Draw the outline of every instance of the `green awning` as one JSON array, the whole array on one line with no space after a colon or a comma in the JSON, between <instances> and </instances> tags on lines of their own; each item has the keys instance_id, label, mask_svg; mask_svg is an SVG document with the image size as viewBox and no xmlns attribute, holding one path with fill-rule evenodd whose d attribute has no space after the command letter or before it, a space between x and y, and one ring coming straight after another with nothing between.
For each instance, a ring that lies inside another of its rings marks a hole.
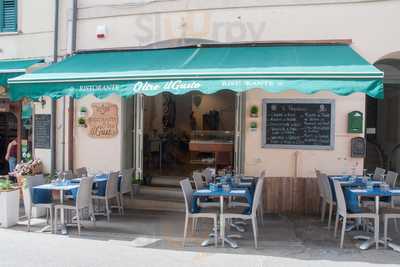
<instances>
[{"instance_id":1,"label":"green awning","mask_svg":"<svg viewBox=\"0 0 400 267\"><path fill-rule=\"evenodd\" d=\"M43 62L43 60L35 59L33 60L0 60L0 86L6 87L7 85L7 80L21 75L25 73L28 68L35 64Z\"/></svg>"},{"instance_id":2,"label":"green awning","mask_svg":"<svg viewBox=\"0 0 400 267\"><path fill-rule=\"evenodd\" d=\"M192 91L199 91L208 94L224 89L228 89L239 92L255 88L261 88L270 92L280 92L291 89L307 94L325 90L341 95L346 95L356 92L362 92L377 98L383 98L383 73L367 62L348 45L339 44L337 45L283 45L194 47L145 50L86 52L77 54L68 58L61 62L25 75L9 80L11 98L15 100L25 96L35 99L42 96L57 98L64 96L80 97L91 95L101 98L114 94L125 96L141 93L148 95L155 95L165 91L175 94L182 94Z\"/></svg>"}]
</instances>

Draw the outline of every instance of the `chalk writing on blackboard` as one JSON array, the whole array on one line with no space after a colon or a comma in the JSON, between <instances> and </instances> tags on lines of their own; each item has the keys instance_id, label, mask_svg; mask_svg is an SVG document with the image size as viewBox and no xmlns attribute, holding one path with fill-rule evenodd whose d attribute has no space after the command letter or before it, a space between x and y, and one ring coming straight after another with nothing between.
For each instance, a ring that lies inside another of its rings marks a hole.
<instances>
[{"instance_id":1,"label":"chalk writing on blackboard","mask_svg":"<svg viewBox=\"0 0 400 267\"><path fill-rule=\"evenodd\" d=\"M34 148L41 149L50 149L51 147L51 115L49 114L38 114L34 115Z\"/></svg>"},{"instance_id":2,"label":"chalk writing on blackboard","mask_svg":"<svg viewBox=\"0 0 400 267\"><path fill-rule=\"evenodd\" d=\"M288 148L321 149L333 149L334 143L334 101L323 99L302 100L284 99L265 99L263 102L263 147Z\"/></svg>"}]
</instances>

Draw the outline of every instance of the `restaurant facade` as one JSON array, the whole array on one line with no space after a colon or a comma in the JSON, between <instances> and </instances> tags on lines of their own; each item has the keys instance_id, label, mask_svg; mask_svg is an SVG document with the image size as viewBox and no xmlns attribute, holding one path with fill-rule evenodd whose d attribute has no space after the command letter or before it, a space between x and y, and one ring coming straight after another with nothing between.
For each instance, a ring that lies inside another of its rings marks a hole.
<instances>
[{"instance_id":1,"label":"restaurant facade","mask_svg":"<svg viewBox=\"0 0 400 267\"><path fill-rule=\"evenodd\" d=\"M331 174L355 172L362 173L364 168L367 96L380 99L384 96L383 73L371 65L388 57L396 58L400 45L399 31L395 28L397 1L273 1L267 4L262 1L237 1L233 4L205 1L183 5L181 1L144 2L140 5L117 2L109 5L97 0L80 0L71 4L61 3L58 9L59 15L57 31L53 31L58 46L54 52L59 63L26 75L9 80L10 96L13 101L28 97L35 101L33 114L50 115L50 146L34 149L34 156L43 160L45 171L74 169L85 166L93 170L116 170L134 167L138 178L154 177L189 176L191 171L209 166L225 169L230 168L247 175L259 175L264 168L271 179L265 185L275 192L268 195L276 203L284 183L293 184L293 191L282 193L307 195L317 190L316 184L307 178L315 176L315 168ZM293 201L285 206L269 206L269 212L293 211L299 196L292 196ZM31 55L49 61L49 51L44 51L39 55ZM371 12L381 19L371 20L368 16ZM301 201L316 202L312 198Z\"/></svg>"}]
</instances>

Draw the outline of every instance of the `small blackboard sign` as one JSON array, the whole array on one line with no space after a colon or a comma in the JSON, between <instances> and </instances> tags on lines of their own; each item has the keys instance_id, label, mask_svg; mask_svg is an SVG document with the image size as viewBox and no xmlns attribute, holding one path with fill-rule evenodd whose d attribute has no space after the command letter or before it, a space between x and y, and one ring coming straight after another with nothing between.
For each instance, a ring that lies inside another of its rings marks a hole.
<instances>
[{"instance_id":1,"label":"small blackboard sign","mask_svg":"<svg viewBox=\"0 0 400 267\"><path fill-rule=\"evenodd\" d=\"M38 114L34 115L34 148L39 149L50 149L51 147L51 115L49 114Z\"/></svg>"},{"instance_id":2,"label":"small blackboard sign","mask_svg":"<svg viewBox=\"0 0 400 267\"><path fill-rule=\"evenodd\" d=\"M351 157L360 158L364 158L366 153L366 148L365 139L362 137L355 137L351 139Z\"/></svg>"},{"instance_id":3,"label":"small blackboard sign","mask_svg":"<svg viewBox=\"0 0 400 267\"><path fill-rule=\"evenodd\" d=\"M263 147L268 148L308 149L334 149L334 117L335 111L334 100L322 99L264 99L263 104L263 120L262 137Z\"/></svg>"}]
</instances>

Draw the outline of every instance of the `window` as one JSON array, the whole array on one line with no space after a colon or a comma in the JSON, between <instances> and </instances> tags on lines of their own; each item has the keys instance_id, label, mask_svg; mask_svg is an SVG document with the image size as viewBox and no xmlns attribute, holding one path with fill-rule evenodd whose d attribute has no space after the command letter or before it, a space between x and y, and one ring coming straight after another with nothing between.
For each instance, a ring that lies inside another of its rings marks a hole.
<instances>
[{"instance_id":1,"label":"window","mask_svg":"<svg viewBox=\"0 0 400 267\"><path fill-rule=\"evenodd\" d=\"M0 32L16 32L17 30L17 0L0 0Z\"/></svg>"}]
</instances>

